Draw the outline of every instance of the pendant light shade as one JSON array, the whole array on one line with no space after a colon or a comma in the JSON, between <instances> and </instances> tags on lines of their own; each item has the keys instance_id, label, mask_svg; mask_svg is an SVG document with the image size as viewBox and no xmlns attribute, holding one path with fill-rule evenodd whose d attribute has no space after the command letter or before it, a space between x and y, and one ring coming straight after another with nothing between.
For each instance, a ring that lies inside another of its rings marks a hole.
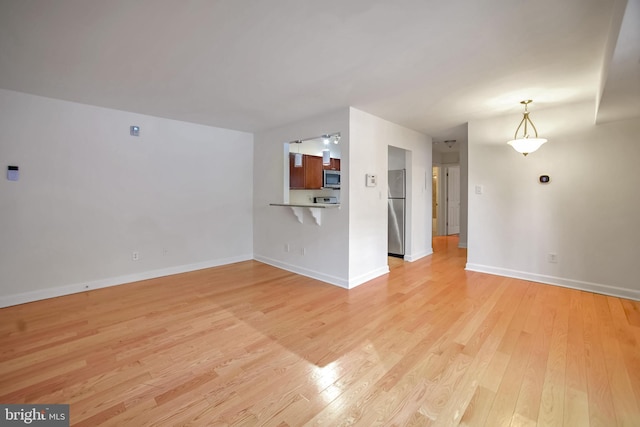
<instances>
[{"instance_id":1,"label":"pendant light shade","mask_svg":"<svg viewBox=\"0 0 640 427\"><path fill-rule=\"evenodd\" d=\"M548 141L547 139L539 138L523 138L519 139L515 139L508 142L516 151L526 156L530 153L534 152L539 149L541 145Z\"/></svg>"},{"instance_id":2,"label":"pendant light shade","mask_svg":"<svg viewBox=\"0 0 640 427\"><path fill-rule=\"evenodd\" d=\"M322 151L323 165L326 166L330 165L331 162L330 157L330 151L329 149L325 149Z\"/></svg>"},{"instance_id":3,"label":"pendant light shade","mask_svg":"<svg viewBox=\"0 0 640 427\"><path fill-rule=\"evenodd\" d=\"M300 140L295 140L297 141L293 141L290 143L295 143L297 146L297 151L294 155L294 167L299 168L303 167L303 156L301 152L300 154L300 144L303 142Z\"/></svg>"},{"instance_id":4,"label":"pendant light shade","mask_svg":"<svg viewBox=\"0 0 640 427\"><path fill-rule=\"evenodd\" d=\"M524 100L520 102L525 106L525 110L523 114L523 118L518 126L514 135L514 139L508 142L516 151L526 156L540 148L541 145L548 141L546 139L538 137L537 129L529 117L528 104L532 102L532 100ZM528 130L529 124L534 132L534 136L530 135ZM523 133L519 135L518 134L523 126L524 123Z\"/></svg>"}]
</instances>

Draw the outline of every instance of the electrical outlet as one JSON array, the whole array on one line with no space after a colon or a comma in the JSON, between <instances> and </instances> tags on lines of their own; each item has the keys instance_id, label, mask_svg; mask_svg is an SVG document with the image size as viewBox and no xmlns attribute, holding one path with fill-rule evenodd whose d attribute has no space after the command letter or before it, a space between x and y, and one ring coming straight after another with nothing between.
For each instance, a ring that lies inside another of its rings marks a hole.
<instances>
[{"instance_id":1,"label":"electrical outlet","mask_svg":"<svg viewBox=\"0 0 640 427\"><path fill-rule=\"evenodd\" d=\"M138 261L139 259L139 253L138 251L134 251L133 253L132 251L132 260L134 261Z\"/></svg>"},{"instance_id":2,"label":"electrical outlet","mask_svg":"<svg viewBox=\"0 0 640 427\"><path fill-rule=\"evenodd\" d=\"M284 245L284 251L288 253L289 251L290 253L290 243L289 245L288 243Z\"/></svg>"},{"instance_id":3,"label":"electrical outlet","mask_svg":"<svg viewBox=\"0 0 640 427\"><path fill-rule=\"evenodd\" d=\"M304 255L306 255L306 248L302 248L301 250L301 254Z\"/></svg>"},{"instance_id":4,"label":"electrical outlet","mask_svg":"<svg viewBox=\"0 0 640 427\"><path fill-rule=\"evenodd\" d=\"M551 263L558 263L558 255L554 253L549 253L548 256L548 262Z\"/></svg>"},{"instance_id":5,"label":"electrical outlet","mask_svg":"<svg viewBox=\"0 0 640 427\"><path fill-rule=\"evenodd\" d=\"M163 256L167 256L168 254L168 250L167 248L163 248L163 253L162 251Z\"/></svg>"}]
</instances>

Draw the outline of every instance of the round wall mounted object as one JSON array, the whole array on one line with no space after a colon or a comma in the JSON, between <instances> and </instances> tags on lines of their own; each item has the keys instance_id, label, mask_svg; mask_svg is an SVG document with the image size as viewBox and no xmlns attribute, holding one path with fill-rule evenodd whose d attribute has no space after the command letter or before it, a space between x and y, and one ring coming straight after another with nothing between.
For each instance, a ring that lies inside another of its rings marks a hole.
<instances>
[{"instance_id":1,"label":"round wall mounted object","mask_svg":"<svg viewBox=\"0 0 640 427\"><path fill-rule=\"evenodd\" d=\"M545 184L550 182L550 177L547 175L541 175L539 178L540 183L545 183Z\"/></svg>"}]
</instances>

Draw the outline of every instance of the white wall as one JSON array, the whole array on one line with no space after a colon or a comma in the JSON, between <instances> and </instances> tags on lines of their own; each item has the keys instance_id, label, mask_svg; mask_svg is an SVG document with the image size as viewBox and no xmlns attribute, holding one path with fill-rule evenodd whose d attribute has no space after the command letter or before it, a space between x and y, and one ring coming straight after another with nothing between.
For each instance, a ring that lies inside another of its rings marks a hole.
<instances>
[{"instance_id":1,"label":"white wall","mask_svg":"<svg viewBox=\"0 0 640 427\"><path fill-rule=\"evenodd\" d=\"M332 113L255 134L254 163L254 255L257 260L291 271L343 287L349 287L348 251L349 243L348 222L349 202L348 198L349 184L343 180L340 192L341 209L323 209L321 225L317 225L307 208L303 210L303 223L299 222L290 208L269 206L270 203L283 203L289 192L288 186L283 185L289 167L286 143L293 140L317 136L328 133L340 132L341 168L343 177L348 175L349 166L347 153L349 144L349 119L348 108ZM289 252L285 251L288 244Z\"/></svg>"},{"instance_id":2,"label":"white wall","mask_svg":"<svg viewBox=\"0 0 640 427\"><path fill-rule=\"evenodd\" d=\"M0 246L0 305L5 306L100 287L238 261L252 258L252 222L253 136L247 133L210 127L0 90L0 157L3 170L0 182L0 234L4 243ZM17 183L6 180L6 165L19 165L21 177ZM141 137L129 137L129 125L141 126ZM139 251L140 261L132 261L132 251Z\"/></svg>"},{"instance_id":3,"label":"white wall","mask_svg":"<svg viewBox=\"0 0 640 427\"><path fill-rule=\"evenodd\" d=\"M506 144L522 115L512 115L469 123L469 186L468 269L548 283L636 299L640 299L640 284L637 273L640 236L640 199L638 195L640 176L637 170L640 159L640 120L634 119L598 125L593 125L593 104L588 103L532 112L531 116L541 136L550 139L540 150L524 158ZM538 176L548 174L552 181L545 185L538 183ZM549 263L547 259L549 253L557 254L558 263ZM483 186L483 195L475 194L475 185Z\"/></svg>"},{"instance_id":4,"label":"white wall","mask_svg":"<svg viewBox=\"0 0 640 427\"><path fill-rule=\"evenodd\" d=\"M400 170L406 168L406 150L390 146L389 145L388 150L388 170Z\"/></svg>"},{"instance_id":5,"label":"white wall","mask_svg":"<svg viewBox=\"0 0 640 427\"><path fill-rule=\"evenodd\" d=\"M431 237L431 191L432 143L431 138L414 131L350 107L349 160L349 272L350 288L388 271L387 253L387 178L389 145L407 150L406 164L407 174L407 221L411 231L407 235L405 259L410 261L418 259L432 253ZM365 174L378 174L378 183L377 187L365 187Z\"/></svg>"},{"instance_id":6,"label":"white wall","mask_svg":"<svg viewBox=\"0 0 640 427\"><path fill-rule=\"evenodd\" d=\"M460 162L461 153L459 151L451 152L441 152L433 150L433 164L438 166L441 165L455 164L459 164ZM462 142L458 144L462 145ZM462 149L462 147L459 148Z\"/></svg>"}]
</instances>

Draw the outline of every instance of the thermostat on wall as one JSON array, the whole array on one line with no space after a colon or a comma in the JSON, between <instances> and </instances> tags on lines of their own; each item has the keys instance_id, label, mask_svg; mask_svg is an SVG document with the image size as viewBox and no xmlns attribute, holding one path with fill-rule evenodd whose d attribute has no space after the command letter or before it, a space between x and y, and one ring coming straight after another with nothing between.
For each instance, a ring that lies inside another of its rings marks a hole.
<instances>
[{"instance_id":1,"label":"thermostat on wall","mask_svg":"<svg viewBox=\"0 0 640 427\"><path fill-rule=\"evenodd\" d=\"M373 174L366 174L366 186L369 187L375 187L377 184L377 175Z\"/></svg>"},{"instance_id":2,"label":"thermostat on wall","mask_svg":"<svg viewBox=\"0 0 640 427\"><path fill-rule=\"evenodd\" d=\"M7 179L10 181L18 181L19 177L19 167L17 166L8 166L7 173Z\"/></svg>"}]
</instances>

